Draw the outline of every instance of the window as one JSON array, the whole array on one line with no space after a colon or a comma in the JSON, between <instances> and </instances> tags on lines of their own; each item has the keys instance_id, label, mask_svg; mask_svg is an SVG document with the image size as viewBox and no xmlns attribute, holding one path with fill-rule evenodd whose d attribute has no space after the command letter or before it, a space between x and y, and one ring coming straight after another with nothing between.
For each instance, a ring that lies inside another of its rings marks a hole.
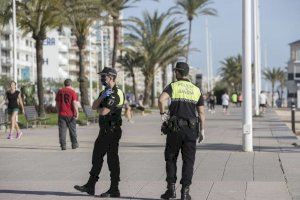
<instances>
[{"instance_id":1,"label":"window","mask_svg":"<svg viewBox=\"0 0 300 200\"><path fill-rule=\"evenodd\" d=\"M295 77L298 78L300 78L300 73L295 73Z\"/></svg>"},{"instance_id":2,"label":"window","mask_svg":"<svg viewBox=\"0 0 300 200\"><path fill-rule=\"evenodd\" d=\"M297 50L296 51L296 61L300 61L300 49L299 49Z\"/></svg>"},{"instance_id":3,"label":"window","mask_svg":"<svg viewBox=\"0 0 300 200\"><path fill-rule=\"evenodd\" d=\"M29 42L30 41L26 40L26 46L29 46Z\"/></svg>"},{"instance_id":4,"label":"window","mask_svg":"<svg viewBox=\"0 0 300 200\"><path fill-rule=\"evenodd\" d=\"M26 54L26 61L29 61L29 56L30 55Z\"/></svg>"},{"instance_id":5,"label":"window","mask_svg":"<svg viewBox=\"0 0 300 200\"><path fill-rule=\"evenodd\" d=\"M17 54L17 58L19 61L20 57L19 59L20 56L18 52Z\"/></svg>"}]
</instances>

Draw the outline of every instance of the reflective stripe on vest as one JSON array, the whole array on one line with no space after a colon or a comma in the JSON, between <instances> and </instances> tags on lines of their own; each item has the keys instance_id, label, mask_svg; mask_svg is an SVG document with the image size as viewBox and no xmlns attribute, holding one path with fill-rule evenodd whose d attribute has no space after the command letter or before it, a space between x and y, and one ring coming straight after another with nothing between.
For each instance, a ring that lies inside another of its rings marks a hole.
<instances>
[{"instance_id":1,"label":"reflective stripe on vest","mask_svg":"<svg viewBox=\"0 0 300 200\"><path fill-rule=\"evenodd\" d=\"M124 103L125 97L124 99L124 95L121 89L120 90L119 88L117 93L119 97L120 101L118 105L116 106L121 107L122 107Z\"/></svg>"},{"instance_id":2,"label":"reflective stripe on vest","mask_svg":"<svg viewBox=\"0 0 300 200\"><path fill-rule=\"evenodd\" d=\"M178 82L171 83L172 93L171 101L184 101L194 103L196 104L201 96L201 93L199 88L190 82L188 81L176 81Z\"/></svg>"}]
</instances>

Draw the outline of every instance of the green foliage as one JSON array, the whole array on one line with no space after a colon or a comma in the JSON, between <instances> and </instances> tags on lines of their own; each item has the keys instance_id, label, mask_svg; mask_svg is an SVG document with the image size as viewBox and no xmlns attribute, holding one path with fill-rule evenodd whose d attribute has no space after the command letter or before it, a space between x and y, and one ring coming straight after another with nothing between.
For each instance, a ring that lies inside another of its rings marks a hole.
<instances>
[{"instance_id":1,"label":"green foliage","mask_svg":"<svg viewBox=\"0 0 300 200\"><path fill-rule=\"evenodd\" d=\"M4 87L3 88L5 91L9 86L9 85L12 80L11 78L5 75L1 75L0 78L0 87Z\"/></svg>"},{"instance_id":2,"label":"green foliage","mask_svg":"<svg viewBox=\"0 0 300 200\"><path fill-rule=\"evenodd\" d=\"M126 44L133 48L142 55L143 61L143 65L140 69L145 77L145 82L144 103L148 104L149 91L151 91L154 76L159 67L172 59L175 51L180 51L183 49L181 48L176 49L176 47L180 47L182 45L184 37L184 31L185 31L182 27L183 22L178 22L173 19L169 21L170 13L164 13L160 14L156 11L152 15L145 11L142 19L135 17L130 18L131 24L128 24L128 28L131 32L125 36Z\"/></svg>"},{"instance_id":3,"label":"green foliage","mask_svg":"<svg viewBox=\"0 0 300 200\"><path fill-rule=\"evenodd\" d=\"M208 7L212 2L211 0L176 0L177 7L174 7L177 11L178 14L185 15L187 18L189 22L188 42L188 48L186 53L186 57L188 61L189 52L191 41L192 22L193 18L198 16L201 15L208 15L213 16L217 15L217 11L215 9Z\"/></svg>"},{"instance_id":4,"label":"green foliage","mask_svg":"<svg viewBox=\"0 0 300 200\"><path fill-rule=\"evenodd\" d=\"M283 91L283 89L285 82L285 72L280 68L273 68L271 69L269 68L264 71L263 72L264 79L271 82L272 92L272 108L274 104L274 94L275 86L276 82L280 82L281 86L281 88ZM283 92L282 90L281 93L281 97Z\"/></svg>"},{"instance_id":5,"label":"green foliage","mask_svg":"<svg viewBox=\"0 0 300 200\"><path fill-rule=\"evenodd\" d=\"M213 2L210 0L176 0L177 7L178 9L178 13L183 14L181 15L186 15L188 20L190 21L194 19L193 18L198 16L201 15L211 15L213 16L217 15L217 11L215 9L208 7Z\"/></svg>"},{"instance_id":6,"label":"green foliage","mask_svg":"<svg viewBox=\"0 0 300 200\"><path fill-rule=\"evenodd\" d=\"M232 56L227 58L223 61L221 61L222 66L221 67L219 73L221 75L222 79L223 82L226 83L228 90L229 93L233 91L241 91L242 89L242 59L241 55L237 55L236 57Z\"/></svg>"}]
</instances>

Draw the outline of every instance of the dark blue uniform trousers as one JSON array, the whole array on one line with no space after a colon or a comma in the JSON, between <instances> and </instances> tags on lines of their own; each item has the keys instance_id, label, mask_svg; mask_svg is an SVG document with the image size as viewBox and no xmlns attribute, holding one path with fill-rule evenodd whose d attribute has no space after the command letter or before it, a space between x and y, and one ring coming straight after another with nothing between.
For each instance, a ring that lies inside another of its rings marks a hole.
<instances>
[{"instance_id":1,"label":"dark blue uniform trousers","mask_svg":"<svg viewBox=\"0 0 300 200\"><path fill-rule=\"evenodd\" d=\"M165 152L166 170L167 177L166 180L169 183L176 183L177 178L176 173L177 175L177 159L180 151L181 151L183 163L182 170L182 177L180 182L183 186L187 186L191 185L192 181L195 158L196 151L197 129L192 129L187 126L182 126L178 132L169 132L167 135Z\"/></svg>"},{"instance_id":2,"label":"dark blue uniform trousers","mask_svg":"<svg viewBox=\"0 0 300 200\"><path fill-rule=\"evenodd\" d=\"M119 141L121 137L122 133L121 127L115 127L114 129L110 130L105 130L104 128L100 128L100 131L94 145L92 160L92 167L90 173L91 176L96 177L98 178L102 168L103 164L103 159L106 154L107 154L107 161L110 173L111 181L113 184L117 184L120 180L120 165L118 152L119 146Z\"/></svg>"}]
</instances>

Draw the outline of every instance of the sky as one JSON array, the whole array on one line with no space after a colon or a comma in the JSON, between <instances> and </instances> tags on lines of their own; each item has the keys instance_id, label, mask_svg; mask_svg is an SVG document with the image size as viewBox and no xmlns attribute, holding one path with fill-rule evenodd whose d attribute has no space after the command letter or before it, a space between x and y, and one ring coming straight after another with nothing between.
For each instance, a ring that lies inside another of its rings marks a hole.
<instances>
[{"instance_id":1,"label":"sky","mask_svg":"<svg viewBox=\"0 0 300 200\"><path fill-rule=\"evenodd\" d=\"M261 39L262 63L262 67L275 67L286 67L290 54L289 43L300 39L300 0L260 0ZM210 16L207 17L209 30L212 36L212 48L213 70L215 76L218 72L218 68L221 66L220 62L230 56L235 56L242 53L242 0L214 0L210 7L215 8L218 12L218 16L214 17ZM199 16L193 20L192 33L192 43L191 48L197 48L200 52L192 52L190 56L190 65L198 68L202 73L206 74L206 46L205 23L205 16ZM150 0L142 0L136 6L125 10L123 14L125 18L132 16L140 17L145 9L152 14L156 9L162 12L175 5L173 0L161 0L157 3ZM186 30L188 27L186 23Z\"/></svg>"}]
</instances>

